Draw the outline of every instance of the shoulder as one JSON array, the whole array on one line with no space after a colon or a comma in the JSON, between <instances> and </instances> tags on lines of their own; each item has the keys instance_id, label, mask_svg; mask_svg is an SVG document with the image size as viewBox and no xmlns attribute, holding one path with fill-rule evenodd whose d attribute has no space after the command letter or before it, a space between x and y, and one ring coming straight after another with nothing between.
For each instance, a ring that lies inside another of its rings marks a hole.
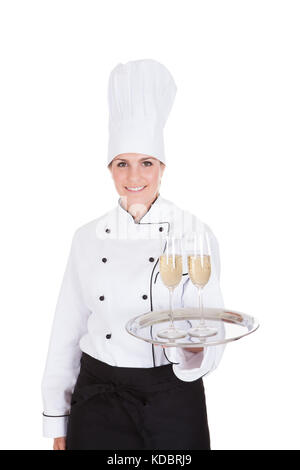
<instances>
[{"instance_id":1,"label":"shoulder","mask_svg":"<svg viewBox=\"0 0 300 470\"><path fill-rule=\"evenodd\" d=\"M113 208L102 215L85 223L81 225L74 231L73 236L73 243L85 243L89 241L95 240L97 238L97 234L102 230L104 230L109 221L115 218L116 208Z\"/></svg>"},{"instance_id":2,"label":"shoulder","mask_svg":"<svg viewBox=\"0 0 300 470\"><path fill-rule=\"evenodd\" d=\"M190 232L195 231L206 231L212 239L217 239L210 225L203 220L200 215L193 212L187 209L182 207L175 203L166 199L163 199L163 202L167 210L169 210L172 214L176 226L176 221L178 226L182 227L182 235L185 236Z\"/></svg>"}]
</instances>

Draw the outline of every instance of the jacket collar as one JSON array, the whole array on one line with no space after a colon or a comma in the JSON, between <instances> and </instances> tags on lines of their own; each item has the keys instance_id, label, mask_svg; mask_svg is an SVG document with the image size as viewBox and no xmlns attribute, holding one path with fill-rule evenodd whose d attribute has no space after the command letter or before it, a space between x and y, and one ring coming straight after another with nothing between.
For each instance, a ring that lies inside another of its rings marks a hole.
<instances>
[{"instance_id":1,"label":"jacket collar","mask_svg":"<svg viewBox=\"0 0 300 470\"><path fill-rule=\"evenodd\" d=\"M121 206L121 196L118 200L118 204L117 208L119 221L120 219L125 223L136 224L134 225L139 225L147 223L160 223L160 221L163 203L163 199L159 193L157 197L151 205L147 212L143 216L138 222L135 221L133 216L125 209Z\"/></svg>"},{"instance_id":2,"label":"jacket collar","mask_svg":"<svg viewBox=\"0 0 300 470\"><path fill-rule=\"evenodd\" d=\"M187 211L183 210L172 202L162 197L159 192L159 194L146 213L137 223L132 215L121 206L120 202L121 198L118 199L118 203L116 207L105 214L99 219L97 219L96 230L97 238L110 240L117 239L127 240L136 239L152 239L163 238L170 234L175 234L179 237L182 237L185 231L196 229L198 224L203 224L194 215Z\"/></svg>"},{"instance_id":3,"label":"jacket collar","mask_svg":"<svg viewBox=\"0 0 300 470\"><path fill-rule=\"evenodd\" d=\"M148 210L138 222L136 222L131 214L120 205L121 198L119 198L117 207L118 219L118 233L121 238L136 239L154 239L166 237L170 230L170 207L171 203L161 197L160 192Z\"/></svg>"},{"instance_id":4,"label":"jacket collar","mask_svg":"<svg viewBox=\"0 0 300 470\"><path fill-rule=\"evenodd\" d=\"M97 238L112 240L115 239L129 240L134 239L151 239L164 238L170 231L173 203L163 198L159 194L146 213L137 223L131 214L120 205L121 198L119 198L117 206L98 221L96 228Z\"/></svg>"}]
</instances>

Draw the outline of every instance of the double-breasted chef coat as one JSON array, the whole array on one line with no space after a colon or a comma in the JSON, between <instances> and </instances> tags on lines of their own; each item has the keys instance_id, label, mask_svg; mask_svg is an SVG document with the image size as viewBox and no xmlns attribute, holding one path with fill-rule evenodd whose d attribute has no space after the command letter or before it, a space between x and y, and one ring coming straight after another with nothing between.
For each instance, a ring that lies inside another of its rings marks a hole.
<instances>
[{"instance_id":1,"label":"double-breasted chef coat","mask_svg":"<svg viewBox=\"0 0 300 470\"><path fill-rule=\"evenodd\" d=\"M192 381L211 373L218 365L224 350L224 345L210 346L197 353L174 347L165 348L137 339L126 331L125 324L133 317L147 312L169 308L169 291L162 281L159 271L159 257L161 253L161 238L173 234L184 237L186 233L204 225L210 236L212 269L211 276L204 290L204 307L225 308L220 287L220 263L218 243L211 229L194 215L182 209L159 194L146 214L136 223L131 214L122 207L120 197L116 207L102 216L78 228L73 235L70 251L57 302L42 383L43 413L43 436L48 437L66 436L67 423L72 393L80 370L80 360L82 351L99 360L113 366L149 368L172 363L174 374L183 381ZM183 256L183 272L181 281L174 291L173 308L198 307L198 291L189 278L186 260Z\"/></svg>"}]
</instances>

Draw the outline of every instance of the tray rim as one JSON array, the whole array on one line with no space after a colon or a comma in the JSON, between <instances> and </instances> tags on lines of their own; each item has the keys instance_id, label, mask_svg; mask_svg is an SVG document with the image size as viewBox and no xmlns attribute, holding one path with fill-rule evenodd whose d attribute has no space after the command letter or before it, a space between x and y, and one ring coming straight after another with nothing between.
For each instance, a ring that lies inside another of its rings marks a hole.
<instances>
[{"instance_id":1,"label":"tray rim","mask_svg":"<svg viewBox=\"0 0 300 470\"><path fill-rule=\"evenodd\" d=\"M205 340L194 342L184 343L186 342L177 342L161 339L146 338L136 335L128 327L138 319L147 315L157 313L168 312L168 309L163 309L151 311L135 316L126 322L125 327L126 331L131 335L136 338L155 345L162 345L170 347L189 348L207 347L230 343L236 341L253 333L261 326L257 318L237 310L217 307L216 308L208 307L204 307L204 316L210 311L221 311L225 313L241 316L244 320L251 319L254 326L251 330L231 338L214 341L210 340L209 343ZM174 317L176 317L176 312L189 311L194 311L198 309L194 307L186 307L182 308L174 308ZM184 320L200 318L198 314L193 316L184 318ZM241 322L237 323L238 322L230 322L241 326ZM228 322L221 318L218 320L226 323ZM146 326L151 327L151 324ZM159 321L154 324L160 323ZM246 331L246 326L244 325L245 329Z\"/></svg>"}]
</instances>

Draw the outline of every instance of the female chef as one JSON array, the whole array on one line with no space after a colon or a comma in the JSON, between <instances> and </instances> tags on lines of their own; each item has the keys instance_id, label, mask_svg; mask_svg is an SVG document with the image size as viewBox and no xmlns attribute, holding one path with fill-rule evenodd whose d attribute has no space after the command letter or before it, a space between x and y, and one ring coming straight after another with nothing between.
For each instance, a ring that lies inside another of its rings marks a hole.
<instances>
[{"instance_id":1,"label":"female chef","mask_svg":"<svg viewBox=\"0 0 300 470\"><path fill-rule=\"evenodd\" d=\"M202 377L212 372L218 366L225 346L212 346L204 348L163 348L130 336L124 327L128 320L142 313L169 308L168 290L163 283L159 271L162 238L176 233L183 237L203 224L197 217L161 196L160 187L166 164L163 139L163 129L174 100L177 89L170 72L157 61L147 59L118 64L110 73L108 95L110 112L108 166L119 196L118 205L100 217L78 228L74 234L56 308L42 383L43 410L43 436L54 438L54 450L95 449L210 449L210 438ZM211 276L205 289L204 306L224 307L219 284L220 270L218 242L209 227L205 224L211 240L212 268ZM174 291L174 307L198 306L197 288L189 280L185 258L182 279Z\"/></svg>"}]
</instances>

